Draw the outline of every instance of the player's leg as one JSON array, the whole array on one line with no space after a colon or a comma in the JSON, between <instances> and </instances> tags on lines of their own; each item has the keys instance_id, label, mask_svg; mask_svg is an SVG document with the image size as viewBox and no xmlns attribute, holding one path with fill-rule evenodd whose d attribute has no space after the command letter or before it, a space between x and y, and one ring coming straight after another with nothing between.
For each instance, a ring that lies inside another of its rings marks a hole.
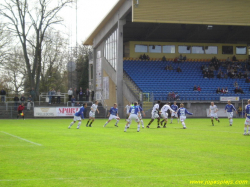
<instances>
[{"instance_id":1,"label":"player's leg","mask_svg":"<svg viewBox=\"0 0 250 187\"><path fill-rule=\"evenodd\" d=\"M80 129L81 121L82 120L78 120L78 124L77 129Z\"/></svg>"},{"instance_id":2,"label":"player's leg","mask_svg":"<svg viewBox=\"0 0 250 187\"><path fill-rule=\"evenodd\" d=\"M118 117L116 117L116 121L115 126L118 127L118 125L117 125L119 122L120 118Z\"/></svg>"},{"instance_id":3,"label":"player's leg","mask_svg":"<svg viewBox=\"0 0 250 187\"><path fill-rule=\"evenodd\" d=\"M74 116L74 118L72 122L70 124L68 128L70 129L72 125L76 122L76 116Z\"/></svg>"},{"instance_id":4,"label":"player's leg","mask_svg":"<svg viewBox=\"0 0 250 187\"><path fill-rule=\"evenodd\" d=\"M24 116L25 116L22 110L22 117L24 121Z\"/></svg>"},{"instance_id":5,"label":"player's leg","mask_svg":"<svg viewBox=\"0 0 250 187\"><path fill-rule=\"evenodd\" d=\"M158 115L157 128L160 128L160 117Z\"/></svg>"},{"instance_id":6,"label":"player's leg","mask_svg":"<svg viewBox=\"0 0 250 187\"><path fill-rule=\"evenodd\" d=\"M212 126L214 126L214 124L213 117L211 117Z\"/></svg>"},{"instance_id":7,"label":"player's leg","mask_svg":"<svg viewBox=\"0 0 250 187\"><path fill-rule=\"evenodd\" d=\"M129 119L128 117L127 122L125 126L124 132L128 131L127 130L128 127L129 129L129 123L131 123L131 116L129 116Z\"/></svg>"},{"instance_id":8,"label":"player's leg","mask_svg":"<svg viewBox=\"0 0 250 187\"><path fill-rule=\"evenodd\" d=\"M179 121L178 114L176 112L175 116L177 119L177 123L179 123Z\"/></svg>"},{"instance_id":9,"label":"player's leg","mask_svg":"<svg viewBox=\"0 0 250 187\"><path fill-rule=\"evenodd\" d=\"M219 124L220 122L220 121L217 115L216 114L215 119Z\"/></svg>"},{"instance_id":10,"label":"player's leg","mask_svg":"<svg viewBox=\"0 0 250 187\"><path fill-rule=\"evenodd\" d=\"M229 125L232 126L233 122L233 118L232 120L233 117L233 113L231 112L229 112L227 113L229 121Z\"/></svg>"},{"instance_id":11,"label":"player's leg","mask_svg":"<svg viewBox=\"0 0 250 187\"><path fill-rule=\"evenodd\" d=\"M90 122L89 127L92 127L92 125L95 120L94 116L93 118L92 116L92 121Z\"/></svg>"},{"instance_id":12,"label":"player's leg","mask_svg":"<svg viewBox=\"0 0 250 187\"><path fill-rule=\"evenodd\" d=\"M139 119L140 120L142 127L143 129L144 127L144 123L141 115Z\"/></svg>"},{"instance_id":13,"label":"player's leg","mask_svg":"<svg viewBox=\"0 0 250 187\"><path fill-rule=\"evenodd\" d=\"M186 117L184 116L183 115L180 119L181 122L183 126L183 129L186 129L185 121Z\"/></svg>"},{"instance_id":14,"label":"player's leg","mask_svg":"<svg viewBox=\"0 0 250 187\"><path fill-rule=\"evenodd\" d=\"M168 118L165 118L164 120L165 122L163 128L166 128Z\"/></svg>"},{"instance_id":15,"label":"player's leg","mask_svg":"<svg viewBox=\"0 0 250 187\"><path fill-rule=\"evenodd\" d=\"M110 118L104 125L103 127L105 127L111 120Z\"/></svg>"},{"instance_id":16,"label":"player's leg","mask_svg":"<svg viewBox=\"0 0 250 187\"><path fill-rule=\"evenodd\" d=\"M148 129L149 127L154 120L155 118L154 114L152 114L151 117L151 119L147 126Z\"/></svg>"},{"instance_id":17,"label":"player's leg","mask_svg":"<svg viewBox=\"0 0 250 187\"><path fill-rule=\"evenodd\" d=\"M90 121L91 121L91 117L90 116L87 122L86 126L87 128Z\"/></svg>"},{"instance_id":18,"label":"player's leg","mask_svg":"<svg viewBox=\"0 0 250 187\"><path fill-rule=\"evenodd\" d=\"M135 120L137 123L137 132L140 132L140 120L138 118Z\"/></svg>"}]
</instances>

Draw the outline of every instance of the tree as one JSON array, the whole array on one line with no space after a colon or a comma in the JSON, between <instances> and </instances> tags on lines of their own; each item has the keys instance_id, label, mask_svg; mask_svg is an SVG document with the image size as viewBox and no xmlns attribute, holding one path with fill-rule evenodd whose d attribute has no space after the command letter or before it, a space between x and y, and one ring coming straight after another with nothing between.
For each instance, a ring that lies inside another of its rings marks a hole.
<instances>
[{"instance_id":1,"label":"tree","mask_svg":"<svg viewBox=\"0 0 250 187\"><path fill-rule=\"evenodd\" d=\"M24 0L5 0L0 3L0 15L4 16L8 20L7 25L10 32L17 36L22 46L23 53L25 61L28 78L30 87L34 87L37 95L39 92L40 78L42 67L42 47L45 37L46 32L52 25L61 23L63 20L58 16L58 12L64 7L73 2L70 0L58 0L56 6L51 5L52 0L36 0L32 1ZM34 51L33 56L29 55L28 50L29 46ZM34 40L32 40L32 35L36 36Z\"/></svg>"}]
</instances>

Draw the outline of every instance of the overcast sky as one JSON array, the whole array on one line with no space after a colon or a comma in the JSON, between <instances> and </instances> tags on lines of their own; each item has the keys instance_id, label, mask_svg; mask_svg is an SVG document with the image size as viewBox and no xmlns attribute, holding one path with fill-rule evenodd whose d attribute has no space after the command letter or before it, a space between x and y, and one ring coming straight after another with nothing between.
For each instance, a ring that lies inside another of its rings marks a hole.
<instances>
[{"instance_id":1,"label":"overcast sky","mask_svg":"<svg viewBox=\"0 0 250 187\"><path fill-rule=\"evenodd\" d=\"M92 32L103 19L109 12L119 0L77 0L77 39L78 43L82 43ZM62 16L65 20L65 27L60 28L60 30L64 33L68 35L69 35L69 42L70 46L75 46L76 42L76 3L74 3L72 7L73 8L66 8L61 11L60 16Z\"/></svg>"}]
</instances>

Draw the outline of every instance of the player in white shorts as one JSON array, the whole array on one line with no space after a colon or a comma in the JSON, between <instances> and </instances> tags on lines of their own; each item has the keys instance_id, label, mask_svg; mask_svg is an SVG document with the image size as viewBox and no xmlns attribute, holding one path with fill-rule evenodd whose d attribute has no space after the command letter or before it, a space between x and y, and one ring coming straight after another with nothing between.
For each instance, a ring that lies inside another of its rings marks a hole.
<instances>
[{"instance_id":1,"label":"player in white shorts","mask_svg":"<svg viewBox=\"0 0 250 187\"><path fill-rule=\"evenodd\" d=\"M176 105L176 101L173 102L175 103L171 105L171 109L175 111L176 112L171 112L171 122L169 123L172 123L174 117L178 118L177 119L177 123L179 123L179 119L177 114L178 108L177 103Z\"/></svg>"},{"instance_id":2,"label":"player in white shorts","mask_svg":"<svg viewBox=\"0 0 250 187\"><path fill-rule=\"evenodd\" d=\"M214 122L213 120L215 117L216 122L217 120L219 124L220 120L219 121L217 113L218 109L216 105L214 105L214 102L211 102L211 104L209 108L209 114L207 115L210 115L212 124L212 126L214 126Z\"/></svg>"},{"instance_id":3,"label":"player in white shorts","mask_svg":"<svg viewBox=\"0 0 250 187\"><path fill-rule=\"evenodd\" d=\"M98 105L98 101L95 101L93 105L92 104L91 109L89 113L89 119L86 125L86 127L93 127L91 126L92 124L95 120L95 112L97 111L99 115ZM90 121L90 125L89 123Z\"/></svg>"},{"instance_id":4,"label":"player in white shorts","mask_svg":"<svg viewBox=\"0 0 250 187\"><path fill-rule=\"evenodd\" d=\"M161 126L164 121L165 121L163 128L167 128L166 127L168 116L168 110L169 110L173 113L175 113L175 111L171 109L170 104L169 102L168 104L164 105L161 109L161 115L163 119L161 122Z\"/></svg>"},{"instance_id":5,"label":"player in white shorts","mask_svg":"<svg viewBox=\"0 0 250 187\"><path fill-rule=\"evenodd\" d=\"M135 102L134 105L135 106L130 107L129 114L129 118L127 120L127 124L125 126L124 132L126 132L129 124L131 124L132 120L135 120L137 123L138 128L137 126L137 132L141 131L140 130L140 121L138 115L140 112L140 110L138 106L136 105L139 103Z\"/></svg>"},{"instance_id":6,"label":"player in white shorts","mask_svg":"<svg viewBox=\"0 0 250 187\"><path fill-rule=\"evenodd\" d=\"M125 106L124 110L126 111L126 115L127 115L126 119L128 119L129 114L129 110L131 106L132 105L128 102L129 103ZM125 119L125 121L126 121L126 120Z\"/></svg>"},{"instance_id":7,"label":"player in white shorts","mask_svg":"<svg viewBox=\"0 0 250 187\"><path fill-rule=\"evenodd\" d=\"M118 110L117 105L118 104L114 103L114 107L111 107L109 112L107 116L109 117L109 120L104 124L104 128L111 120L116 119L116 121L115 126L118 127L118 125L117 125L120 119L118 115Z\"/></svg>"},{"instance_id":8,"label":"player in white shorts","mask_svg":"<svg viewBox=\"0 0 250 187\"><path fill-rule=\"evenodd\" d=\"M152 110L151 116L152 114L151 120L147 126L148 129L149 127L154 120L155 119L157 118L158 120L158 124L157 128L160 128L159 121L160 123L160 118L158 114L159 110L159 106L161 102L159 100L154 106Z\"/></svg>"},{"instance_id":9,"label":"player in white shorts","mask_svg":"<svg viewBox=\"0 0 250 187\"><path fill-rule=\"evenodd\" d=\"M249 98L248 103L245 107L245 112L246 110L245 114L245 118L246 118L245 122L244 133L243 135L249 135L250 133L250 100ZM247 125L248 127L248 134L247 131Z\"/></svg>"},{"instance_id":10,"label":"player in white shorts","mask_svg":"<svg viewBox=\"0 0 250 187\"><path fill-rule=\"evenodd\" d=\"M77 129L79 129L81 124L81 120L84 120L84 110L86 109L87 105L85 102L81 108L80 106L80 109L74 114L74 118L72 122L70 124L68 128L70 129L73 124L77 121L78 121L78 124Z\"/></svg>"},{"instance_id":11,"label":"player in white shorts","mask_svg":"<svg viewBox=\"0 0 250 187\"><path fill-rule=\"evenodd\" d=\"M232 126L233 122L233 109L236 113L237 115L237 111L234 106L235 105L232 105L230 100L228 100L228 103L225 108L225 112L227 112L227 114L229 121L229 125Z\"/></svg>"},{"instance_id":12,"label":"player in white shorts","mask_svg":"<svg viewBox=\"0 0 250 187\"><path fill-rule=\"evenodd\" d=\"M139 110L139 112L137 114L141 124L142 124L142 128L144 128L144 123L142 118L142 114L145 118L145 113L142 108L138 103L138 102L135 103L137 104L133 106L136 106ZM127 128L129 128L131 123L132 122L129 123Z\"/></svg>"},{"instance_id":13,"label":"player in white shorts","mask_svg":"<svg viewBox=\"0 0 250 187\"><path fill-rule=\"evenodd\" d=\"M184 104L182 103L181 102L180 107L178 110L178 112L177 112L180 117L180 120L183 126L183 129L186 129L185 121L186 119L186 114L193 115L193 114L189 112L184 108Z\"/></svg>"}]
</instances>

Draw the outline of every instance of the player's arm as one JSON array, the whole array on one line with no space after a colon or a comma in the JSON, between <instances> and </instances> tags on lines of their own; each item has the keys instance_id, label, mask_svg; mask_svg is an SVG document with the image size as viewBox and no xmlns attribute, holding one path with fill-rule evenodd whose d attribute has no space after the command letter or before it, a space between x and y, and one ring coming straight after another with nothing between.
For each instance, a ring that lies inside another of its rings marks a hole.
<instances>
[{"instance_id":1,"label":"player's arm","mask_svg":"<svg viewBox=\"0 0 250 187\"><path fill-rule=\"evenodd\" d=\"M144 111L142 109L142 113L144 117L146 116Z\"/></svg>"},{"instance_id":2,"label":"player's arm","mask_svg":"<svg viewBox=\"0 0 250 187\"><path fill-rule=\"evenodd\" d=\"M99 112L98 107L96 110L98 113L99 115Z\"/></svg>"},{"instance_id":3,"label":"player's arm","mask_svg":"<svg viewBox=\"0 0 250 187\"><path fill-rule=\"evenodd\" d=\"M238 113L234 106L233 107L233 108L237 115L237 113Z\"/></svg>"},{"instance_id":4,"label":"player's arm","mask_svg":"<svg viewBox=\"0 0 250 187\"><path fill-rule=\"evenodd\" d=\"M110 111L108 113L107 117L109 117L111 112L111 108Z\"/></svg>"},{"instance_id":5,"label":"player's arm","mask_svg":"<svg viewBox=\"0 0 250 187\"><path fill-rule=\"evenodd\" d=\"M193 113L188 112L185 108L185 113L191 115L193 115Z\"/></svg>"}]
</instances>

